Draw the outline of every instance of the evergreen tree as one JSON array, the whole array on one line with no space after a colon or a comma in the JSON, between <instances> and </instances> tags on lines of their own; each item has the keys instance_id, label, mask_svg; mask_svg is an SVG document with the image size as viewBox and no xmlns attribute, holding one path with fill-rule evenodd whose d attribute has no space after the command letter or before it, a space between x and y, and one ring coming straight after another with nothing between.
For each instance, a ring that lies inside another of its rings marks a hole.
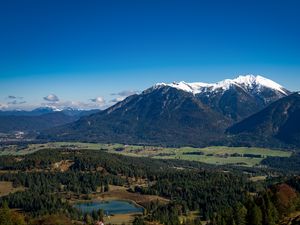
<instances>
[{"instance_id":1,"label":"evergreen tree","mask_svg":"<svg viewBox=\"0 0 300 225\"><path fill-rule=\"evenodd\" d=\"M237 225L246 225L247 210L245 206L243 204L239 203L237 203L236 207L234 209L234 220L236 224Z\"/></svg>"},{"instance_id":2,"label":"evergreen tree","mask_svg":"<svg viewBox=\"0 0 300 225\"><path fill-rule=\"evenodd\" d=\"M98 216L99 220L103 221L104 219L104 210L103 209L99 209L98 212Z\"/></svg>"},{"instance_id":3,"label":"evergreen tree","mask_svg":"<svg viewBox=\"0 0 300 225\"><path fill-rule=\"evenodd\" d=\"M264 217L264 224L269 225L276 225L278 220L278 214L277 210L274 205L270 198L269 194L267 193L263 196L263 200L266 210L265 208Z\"/></svg>"},{"instance_id":4,"label":"evergreen tree","mask_svg":"<svg viewBox=\"0 0 300 225\"><path fill-rule=\"evenodd\" d=\"M262 213L260 208L253 202L252 202L251 206L248 212L248 225L262 225L262 221L263 221L262 217Z\"/></svg>"},{"instance_id":5,"label":"evergreen tree","mask_svg":"<svg viewBox=\"0 0 300 225\"><path fill-rule=\"evenodd\" d=\"M133 225L145 225L145 224L144 220L140 217L136 217L133 222Z\"/></svg>"},{"instance_id":6,"label":"evergreen tree","mask_svg":"<svg viewBox=\"0 0 300 225\"><path fill-rule=\"evenodd\" d=\"M109 184L110 183L106 182L104 188L104 192L108 192L109 190Z\"/></svg>"}]
</instances>

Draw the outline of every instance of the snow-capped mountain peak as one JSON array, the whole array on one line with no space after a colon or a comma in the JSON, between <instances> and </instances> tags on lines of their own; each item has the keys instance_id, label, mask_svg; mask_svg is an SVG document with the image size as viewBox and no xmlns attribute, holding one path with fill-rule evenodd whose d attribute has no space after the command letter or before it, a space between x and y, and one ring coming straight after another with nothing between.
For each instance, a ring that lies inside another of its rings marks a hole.
<instances>
[{"instance_id":1,"label":"snow-capped mountain peak","mask_svg":"<svg viewBox=\"0 0 300 225\"><path fill-rule=\"evenodd\" d=\"M285 95L287 95L287 94L283 87L279 84L271 80L266 78L259 75L256 76L252 75L246 75L244 76L240 76L232 81L244 87L246 87L250 89L253 89L262 87L266 87L271 89L276 90L280 92Z\"/></svg>"},{"instance_id":2,"label":"snow-capped mountain peak","mask_svg":"<svg viewBox=\"0 0 300 225\"><path fill-rule=\"evenodd\" d=\"M228 79L215 83L206 83L198 82L188 83L183 81L179 82L174 82L169 84L163 83L159 83L154 86L154 88L160 88L158 87L169 86L181 90L195 94L206 92L215 92L224 91L228 90L231 86L235 85L240 87L249 91L255 91L259 92L262 87L272 89L277 91L284 95L288 95L283 87L277 83L269 79L263 77L259 75L255 76L256 75L241 75L234 79Z\"/></svg>"},{"instance_id":3,"label":"snow-capped mountain peak","mask_svg":"<svg viewBox=\"0 0 300 225\"><path fill-rule=\"evenodd\" d=\"M61 111L63 110L55 106L51 105L47 105L45 106L34 109L36 111L42 111L57 112Z\"/></svg>"}]
</instances>

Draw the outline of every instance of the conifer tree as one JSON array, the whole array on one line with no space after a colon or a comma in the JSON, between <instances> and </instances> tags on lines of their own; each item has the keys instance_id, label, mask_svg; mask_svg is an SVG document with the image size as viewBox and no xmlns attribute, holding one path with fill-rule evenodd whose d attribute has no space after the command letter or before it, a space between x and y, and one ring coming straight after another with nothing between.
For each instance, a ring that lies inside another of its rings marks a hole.
<instances>
[{"instance_id":1,"label":"conifer tree","mask_svg":"<svg viewBox=\"0 0 300 225\"><path fill-rule=\"evenodd\" d=\"M236 207L234 209L234 218L236 225L246 225L247 210L245 206L243 204L239 203L237 203Z\"/></svg>"},{"instance_id":2,"label":"conifer tree","mask_svg":"<svg viewBox=\"0 0 300 225\"><path fill-rule=\"evenodd\" d=\"M262 213L260 208L253 202L251 205L251 206L248 213L248 225L262 225Z\"/></svg>"}]
</instances>

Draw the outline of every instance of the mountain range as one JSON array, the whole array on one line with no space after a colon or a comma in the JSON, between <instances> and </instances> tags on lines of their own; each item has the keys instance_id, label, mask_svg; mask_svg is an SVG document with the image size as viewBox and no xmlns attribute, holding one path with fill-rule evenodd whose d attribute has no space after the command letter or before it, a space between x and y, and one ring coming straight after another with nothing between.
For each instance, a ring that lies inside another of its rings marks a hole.
<instances>
[{"instance_id":1,"label":"mountain range","mask_svg":"<svg viewBox=\"0 0 300 225\"><path fill-rule=\"evenodd\" d=\"M6 111L0 111L0 132L4 133L8 133L16 131L31 132L41 131L47 129L72 122L73 122L84 116L99 112L101 110L89 110L87 111L74 109L72 108L59 109L52 107L41 107L35 109L31 111L20 110Z\"/></svg>"},{"instance_id":2,"label":"mountain range","mask_svg":"<svg viewBox=\"0 0 300 225\"><path fill-rule=\"evenodd\" d=\"M292 148L300 146L300 132L298 127L300 115L300 93L293 93L277 83L261 76L247 75L232 79L228 79L215 83L204 83L200 82L190 83L185 82L161 83L156 84L140 93L132 95L105 110L92 110L86 111L70 108L60 109L52 107L43 107L28 111L0 111L0 132L5 133L17 131L22 131L39 134L37 139L63 141L118 142L117 143L176 146L198 146L221 145L254 146Z\"/></svg>"},{"instance_id":3,"label":"mountain range","mask_svg":"<svg viewBox=\"0 0 300 225\"><path fill-rule=\"evenodd\" d=\"M272 81L261 76L247 75L245 76L240 76L235 79L229 79L216 83L209 84L207 83L186 83L184 82L168 84L157 84L156 87L161 88L159 87L167 86L192 93L203 103L234 121L238 121L245 118L262 109L268 104L288 95L292 93L273 81Z\"/></svg>"},{"instance_id":4,"label":"mountain range","mask_svg":"<svg viewBox=\"0 0 300 225\"><path fill-rule=\"evenodd\" d=\"M51 113L58 112L62 112L67 115L71 116L75 116L79 117L87 115L92 113L96 113L100 111L99 109L85 110L78 109L74 108L66 107L68 108L60 108L52 106L47 106L43 107L39 107L29 111L23 110L13 110L1 111L0 109L0 116L38 116Z\"/></svg>"},{"instance_id":5,"label":"mountain range","mask_svg":"<svg viewBox=\"0 0 300 225\"><path fill-rule=\"evenodd\" d=\"M271 143L257 141L259 136L254 129L252 135L245 135L248 131L238 127L248 127L248 123L258 126L266 118L261 115L271 111L268 107L272 107L282 101L290 101L291 92L275 82L261 76L247 75L210 84L198 82L194 83L176 82L169 84L159 83L147 89L140 94L133 95L103 111L83 117L76 121L44 132L39 138L50 140L75 140L99 142L116 142L132 144L155 144L173 146L183 145L200 146L241 143L249 145L267 145ZM272 146L276 141L276 146L282 143L295 144L294 137L291 143L288 137L283 138L282 130L278 133L269 133L262 139L272 141ZM298 104L295 100L291 105ZM282 128L289 125L281 124ZM296 120L293 115L291 120ZM246 137L243 142L242 137Z\"/></svg>"}]
</instances>

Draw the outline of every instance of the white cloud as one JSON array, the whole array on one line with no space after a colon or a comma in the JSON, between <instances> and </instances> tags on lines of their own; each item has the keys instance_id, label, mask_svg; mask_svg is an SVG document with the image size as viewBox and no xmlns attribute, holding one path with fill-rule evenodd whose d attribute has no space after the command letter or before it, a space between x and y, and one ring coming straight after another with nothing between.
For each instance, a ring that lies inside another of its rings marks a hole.
<instances>
[{"instance_id":1,"label":"white cloud","mask_svg":"<svg viewBox=\"0 0 300 225\"><path fill-rule=\"evenodd\" d=\"M112 103L116 103L122 101L127 97L135 94L139 94L140 93L139 91L131 90L125 90L121 91L117 93L113 93L110 95L115 96L119 96L115 98L114 98L108 102Z\"/></svg>"},{"instance_id":2,"label":"white cloud","mask_svg":"<svg viewBox=\"0 0 300 225\"><path fill-rule=\"evenodd\" d=\"M67 108L71 108L84 110L97 109L102 109L107 107L105 104L106 102L104 98L100 97L95 97L97 98L90 99L89 102L75 101L65 101L61 100L56 102L52 102L42 103L42 106L47 107L53 107L61 110Z\"/></svg>"},{"instance_id":3,"label":"white cloud","mask_svg":"<svg viewBox=\"0 0 300 225\"><path fill-rule=\"evenodd\" d=\"M115 103L122 101L127 97L121 96L123 97L118 97L111 100L110 101L110 102Z\"/></svg>"},{"instance_id":4,"label":"white cloud","mask_svg":"<svg viewBox=\"0 0 300 225\"><path fill-rule=\"evenodd\" d=\"M59 98L54 94L49 94L49 95L44 97L43 99L50 102L58 102L59 100Z\"/></svg>"},{"instance_id":5,"label":"white cloud","mask_svg":"<svg viewBox=\"0 0 300 225\"><path fill-rule=\"evenodd\" d=\"M8 108L8 105L3 103L0 103L0 110L3 110Z\"/></svg>"},{"instance_id":6,"label":"white cloud","mask_svg":"<svg viewBox=\"0 0 300 225\"><path fill-rule=\"evenodd\" d=\"M95 103L100 106L103 106L106 102L104 98L99 96L100 97L97 97L89 100L92 102Z\"/></svg>"}]
</instances>

